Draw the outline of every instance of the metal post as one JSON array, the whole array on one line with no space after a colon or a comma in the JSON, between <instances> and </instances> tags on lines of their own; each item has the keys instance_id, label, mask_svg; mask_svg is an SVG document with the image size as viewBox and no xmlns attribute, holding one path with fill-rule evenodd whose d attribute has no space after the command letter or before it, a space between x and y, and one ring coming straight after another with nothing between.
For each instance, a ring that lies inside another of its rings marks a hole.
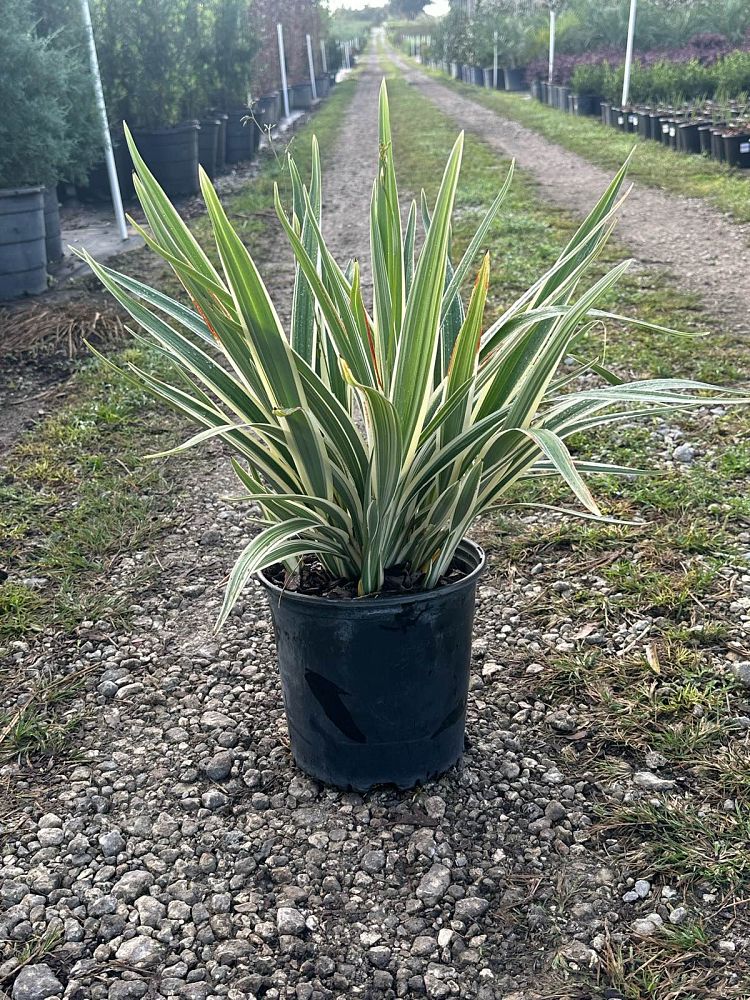
<instances>
[{"instance_id":1,"label":"metal post","mask_svg":"<svg viewBox=\"0 0 750 1000\"><path fill-rule=\"evenodd\" d=\"M320 41L320 45L322 65L324 74L328 73L327 57L325 41L321 37Z\"/></svg>"},{"instance_id":2,"label":"metal post","mask_svg":"<svg viewBox=\"0 0 750 1000\"><path fill-rule=\"evenodd\" d=\"M635 28L637 0L631 0L630 7L628 31L622 97L622 108L626 106L629 100L631 74Z\"/></svg>"},{"instance_id":3,"label":"metal post","mask_svg":"<svg viewBox=\"0 0 750 1000\"><path fill-rule=\"evenodd\" d=\"M317 100L317 88L316 84L312 51L311 36L306 33L306 42L308 61L312 95L314 100Z\"/></svg>"},{"instance_id":4,"label":"metal post","mask_svg":"<svg viewBox=\"0 0 750 1000\"><path fill-rule=\"evenodd\" d=\"M554 71L555 49L556 15L556 11L551 8L550 11L550 27L549 50L549 58L548 81L551 84L553 80Z\"/></svg>"},{"instance_id":5,"label":"metal post","mask_svg":"<svg viewBox=\"0 0 750 1000\"><path fill-rule=\"evenodd\" d=\"M284 105L285 117L289 119L290 115L289 99L285 59L284 41L283 36L283 27L281 23L277 23L277 33L279 54L281 77Z\"/></svg>"},{"instance_id":6,"label":"metal post","mask_svg":"<svg viewBox=\"0 0 750 1000\"><path fill-rule=\"evenodd\" d=\"M493 85L494 89L498 89L498 32L494 31L494 46L493 69Z\"/></svg>"},{"instance_id":7,"label":"metal post","mask_svg":"<svg viewBox=\"0 0 750 1000\"><path fill-rule=\"evenodd\" d=\"M99 66L88 0L81 0L81 9L88 42L90 65L93 81L96 101L100 118L106 163L114 211L121 239L125 242L129 236L124 212L109 128L106 108L101 81Z\"/></svg>"}]
</instances>

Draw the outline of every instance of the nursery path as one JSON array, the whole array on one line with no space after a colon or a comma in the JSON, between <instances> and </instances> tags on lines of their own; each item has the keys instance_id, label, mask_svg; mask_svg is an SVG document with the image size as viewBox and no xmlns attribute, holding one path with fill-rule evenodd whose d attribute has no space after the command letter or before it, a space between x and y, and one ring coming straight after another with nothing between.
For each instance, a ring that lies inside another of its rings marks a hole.
<instances>
[{"instance_id":1,"label":"nursery path","mask_svg":"<svg viewBox=\"0 0 750 1000\"><path fill-rule=\"evenodd\" d=\"M392 996L502 1000L592 996L587 987L563 986L553 969L574 970L596 962L592 939L603 949L629 879L649 875L622 862L615 835L607 835L604 854L593 831L602 789L569 751L584 736L575 703L539 699L532 682L547 657L585 636L570 616L542 622L527 611L545 596L530 565L492 571L479 590L469 715L470 744L461 765L423 789L401 794L386 788L365 796L324 789L294 769L290 756L265 595L251 584L221 634L212 635L225 575L248 536L247 511L218 498L235 492L220 446L212 444L166 466L179 495L171 529L138 551L117 557L100 584L131 610L128 625L86 621L71 636L49 630L12 645L10 662L0 665L4 708L13 718L32 690L49 690L51 721L58 729L82 717L64 751L36 760L34 768L0 755L0 822L5 826L0 865L0 989L25 1000L64 995L67 1000L140 1000L274 997L278 1000L386 999ZM367 250L370 183L377 156L377 65L367 58L326 166L324 231L338 260ZM276 227L257 249L280 306L290 299L292 268ZM624 646L641 640L638 622L615 639ZM29 968L16 975L24 949Z\"/></svg>"},{"instance_id":2,"label":"nursery path","mask_svg":"<svg viewBox=\"0 0 750 1000\"><path fill-rule=\"evenodd\" d=\"M736 223L699 199L685 198L635 183L620 215L616 237L643 265L668 267L679 283L675 288L698 294L707 309L738 332L750 333L750 226ZM583 217L612 178L610 173L540 136L536 132L477 103L406 63L393 49L388 53L407 79L461 127L473 133L498 152L512 158L537 181L545 199Z\"/></svg>"}]
</instances>

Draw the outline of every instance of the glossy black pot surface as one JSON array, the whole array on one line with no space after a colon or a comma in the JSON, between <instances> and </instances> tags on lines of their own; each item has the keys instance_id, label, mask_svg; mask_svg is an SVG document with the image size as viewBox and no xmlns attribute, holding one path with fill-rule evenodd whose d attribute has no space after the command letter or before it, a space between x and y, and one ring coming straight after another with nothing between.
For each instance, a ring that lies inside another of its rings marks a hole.
<instances>
[{"instance_id":1,"label":"glossy black pot surface","mask_svg":"<svg viewBox=\"0 0 750 1000\"><path fill-rule=\"evenodd\" d=\"M392 784L404 789L438 776L456 763L463 753L476 587L486 562L482 549L465 539L456 553L456 563L465 575L458 581L431 591L346 600L313 597L282 590L261 573L257 576L267 592L276 635L279 666L292 753L300 768L322 782L363 792L377 784Z\"/></svg>"}]
</instances>

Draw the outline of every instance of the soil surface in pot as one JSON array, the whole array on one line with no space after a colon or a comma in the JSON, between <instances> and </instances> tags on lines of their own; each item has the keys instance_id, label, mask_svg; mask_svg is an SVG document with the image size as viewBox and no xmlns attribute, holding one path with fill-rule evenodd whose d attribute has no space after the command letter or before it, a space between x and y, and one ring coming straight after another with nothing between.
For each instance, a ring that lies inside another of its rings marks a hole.
<instances>
[{"instance_id":1,"label":"soil surface in pot","mask_svg":"<svg viewBox=\"0 0 750 1000\"><path fill-rule=\"evenodd\" d=\"M265 574L268 579L282 589L304 595L327 598L337 600L359 598L356 581L341 579L332 579L321 563L310 557L305 557L296 573L290 576L281 564L271 567ZM412 571L406 564L386 569L384 583L380 592L381 596L393 596L423 592L424 573ZM443 587L459 581L464 577L465 573L453 564L438 582L437 587ZM378 595L370 595L367 599L376 600Z\"/></svg>"}]
</instances>

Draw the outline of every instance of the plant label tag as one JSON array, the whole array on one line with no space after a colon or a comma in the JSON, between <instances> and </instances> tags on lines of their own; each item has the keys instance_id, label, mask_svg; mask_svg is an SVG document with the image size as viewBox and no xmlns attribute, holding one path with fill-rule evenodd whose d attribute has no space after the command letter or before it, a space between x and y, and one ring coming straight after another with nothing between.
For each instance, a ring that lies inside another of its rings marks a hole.
<instances>
[{"instance_id":1,"label":"plant label tag","mask_svg":"<svg viewBox=\"0 0 750 1000\"><path fill-rule=\"evenodd\" d=\"M676 130L674 127L670 127L669 132L670 137L675 137L676 135Z\"/></svg>"},{"instance_id":2,"label":"plant label tag","mask_svg":"<svg viewBox=\"0 0 750 1000\"><path fill-rule=\"evenodd\" d=\"M638 123L638 118L636 115L633 115L629 116L629 123L633 125L637 125Z\"/></svg>"},{"instance_id":3,"label":"plant label tag","mask_svg":"<svg viewBox=\"0 0 750 1000\"><path fill-rule=\"evenodd\" d=\"M620 125L624 124L624 118L621 114L619 117L618 115L618 124Z\"/></svg>"},{"instance_id":4,"label":"plant label tag","mask_svg":"<svg viewBox=\"0 0 750 1000\"><path fill-rule=\"evenodd\" d=\"M662 133L664 134L668 134L669 132L669 126L665 124L663 125L662 126Z\"/></svg>"},{"instance_id":5,"label":"plant label tag","mask_svg":"<svg viewBox=\"0 0 750 1000\"><path fill-rule=\"evenodd\" d=\"M741 153L750 153L750 142L740 143L739 149Z\"/></svg>"}]
</instances>

